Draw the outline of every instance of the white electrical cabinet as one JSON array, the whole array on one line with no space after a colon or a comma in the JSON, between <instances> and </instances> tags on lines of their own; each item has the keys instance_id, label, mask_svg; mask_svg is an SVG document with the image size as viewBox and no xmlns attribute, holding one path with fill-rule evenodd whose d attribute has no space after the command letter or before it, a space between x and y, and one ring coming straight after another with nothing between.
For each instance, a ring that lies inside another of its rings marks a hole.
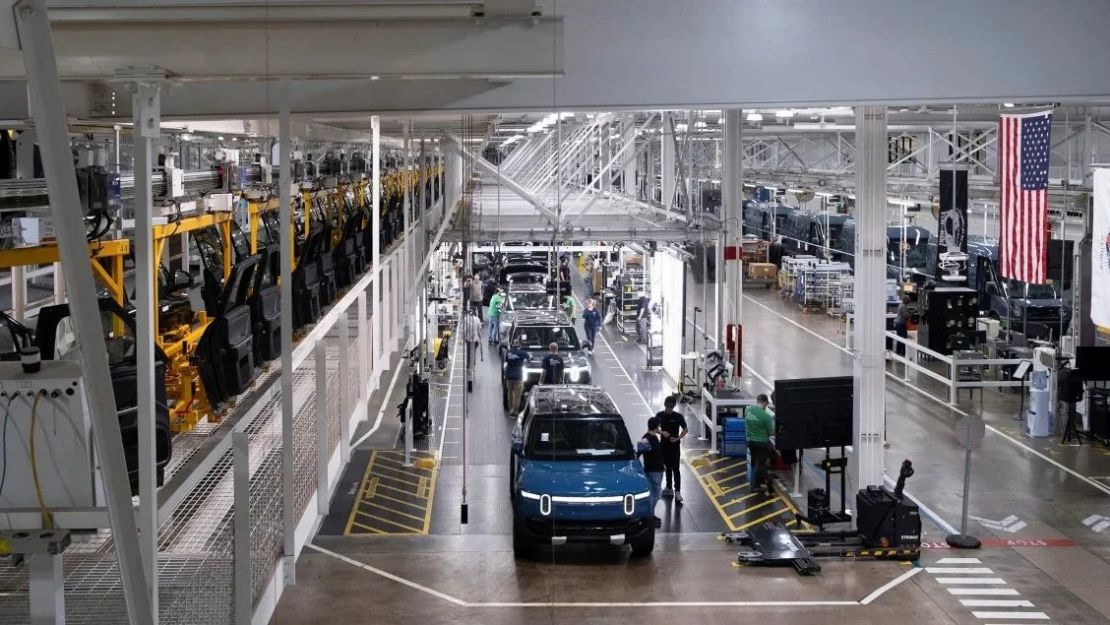
<instances>
[{"instance_id":1,"label":"white electrical cabinet","mask_svg":"<svg viewBox=\"0 0 1110 625\"><path fill-rule=\"evenodd\" d=\"M0 493L0 529L37 529L43 507L52 511L95 508L104 505L93 445L91 424L87 408L79 364L71 361L42 361L40 372L26 373L19 362L0 362L0 442L3 446L0 467L3 477Z\"/></svg>"}]
</instances>

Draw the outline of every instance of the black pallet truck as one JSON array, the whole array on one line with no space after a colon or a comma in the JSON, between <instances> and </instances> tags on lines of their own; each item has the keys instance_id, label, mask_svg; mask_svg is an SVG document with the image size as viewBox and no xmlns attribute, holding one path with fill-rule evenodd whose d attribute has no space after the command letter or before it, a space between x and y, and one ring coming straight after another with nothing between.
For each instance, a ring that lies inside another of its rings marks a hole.
<instances>
[{"instance_id":1,"label":"black pallet truck","mask_svg":"<svg viewBox=\"0 0 1110 625\"><path fill-rule=\"evenodd\" d=\"M919 559L921 540L921 522L917 505L905 499L903 494L905 481L915 473L911 461L904 460L894 492L879 486L870 486L856 494L856 530L826 531L821 515L817 514L815 520L799 514L796 519L818 526L814 533L795 533L778 521L765 523L747 532L724 533L723 538L727 543L744 545L745 549L738 553L737 558L740 565L761 566L791 566L801 575L810 575L820 572L821 568L816 559L829 557L910 560Z\"/></svg>"}]
</instances>

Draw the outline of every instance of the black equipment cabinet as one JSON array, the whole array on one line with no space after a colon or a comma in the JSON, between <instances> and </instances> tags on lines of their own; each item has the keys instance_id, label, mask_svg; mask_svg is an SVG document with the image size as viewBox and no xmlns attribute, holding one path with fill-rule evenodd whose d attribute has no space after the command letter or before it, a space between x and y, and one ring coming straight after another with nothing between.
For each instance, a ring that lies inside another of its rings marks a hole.
<instances>
[{"instance_id":1,"label":"black equipment cabinet","mask_svg":"<svg viewBox=\"0 0 1110 625\"><path fill-rule=\"evenodd\" d=\"M979 300L976 291L968 288L956 287L943 287L925 291L925 305L919 335L919 342L931 350L947 355L951 354L955 351L973 349L977 344L976 327L976 319L979 313Z\"/></svg>"},{"instance_id":2,"label":"black equipment cabinet","mask_svg":"<svg viewBox=\"0 0 1110 625\"><path fill-rule=\"evenodd\" d=\"M877 486L870 486L859 491L856 498L856 517L857 529L864 547L874 549L920 548L921 536L921 521L918 506L903 498L898 498L887 489Z\"/></svg>"}]
</instances>

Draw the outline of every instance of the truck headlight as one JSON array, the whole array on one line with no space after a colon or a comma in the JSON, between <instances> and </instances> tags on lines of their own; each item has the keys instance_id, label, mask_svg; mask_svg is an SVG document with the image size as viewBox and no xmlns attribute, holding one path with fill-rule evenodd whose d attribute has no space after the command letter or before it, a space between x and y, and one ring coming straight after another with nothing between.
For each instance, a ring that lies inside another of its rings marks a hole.
<instances>
[{"instance_id":1,"label":"truck headlight","mask_svg":"<svg viewBox=\"0 0 1110 625\"><path fill-rule=\"evenodd\" d=\"M532 500L540 500L542 495L522 490L520 493L521 497Z\"/></svg>"}]
</instances>

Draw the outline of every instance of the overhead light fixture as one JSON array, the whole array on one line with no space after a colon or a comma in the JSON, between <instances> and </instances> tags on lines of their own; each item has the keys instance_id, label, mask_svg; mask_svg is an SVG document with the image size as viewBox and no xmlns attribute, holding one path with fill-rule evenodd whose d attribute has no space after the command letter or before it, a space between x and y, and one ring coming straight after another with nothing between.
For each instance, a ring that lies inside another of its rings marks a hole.
<instances>
[{"instance_id":1,"label":"overhead light fixture","mask_svg":"<svg viewBox=\"0 0 1110 625\"><path fill-rule=\"evenodd\" d=\"M746 121L751 122L763 122L763 114L756 112L749 112L746 116Z\"/></svg>"},{"instance_id":2,"label":"overhead light fixture","mask_svg":"<svg viewBox=\"0 0 1110 625\"><path fill-rule=\"evenodd\" d=\"M795 113L792 109L780 109L775 111L775 118L785 119L794 117Z\"/></svg>"},{"instance_id":3,"label":"overhead light fixture","mask_svg":"<svg viewBox=\"0 0 1110 625\"><path fill-rule=\"evenodd\" d=\"M1003 106L1006 108L1012 108L1014 107L1014 103L1006 102L1008 103L1003 103Z\"/></svg>"},{"instance_id":4,"label":"overhead light fixture","mask_svg":"<svg viewBox=\"0 0 1110 625\"><path fill-rule=\"evenodd\" d=\"M380 76L376 75L371 75L370 78L370 80L375 81L380 79Z\"/></svg>"}]
</instances>

